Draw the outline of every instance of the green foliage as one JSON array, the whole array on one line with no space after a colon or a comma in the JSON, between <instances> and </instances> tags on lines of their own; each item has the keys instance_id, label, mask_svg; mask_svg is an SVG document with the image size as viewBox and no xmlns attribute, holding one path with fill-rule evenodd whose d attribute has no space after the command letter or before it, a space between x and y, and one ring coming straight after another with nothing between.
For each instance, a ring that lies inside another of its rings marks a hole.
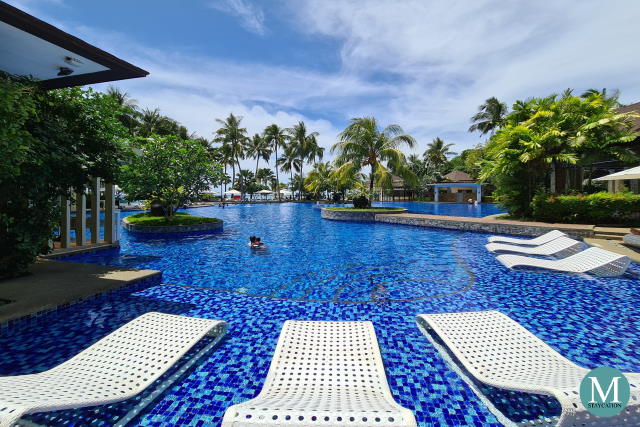
<instances>
[{"instance_id":1,"label":"green foliage","mask_svg":"<svg viewBox=\"0 0 640 427\"><path fill-rule=\"evenodd\" d=\"M113 98L93 91L77 88L49 91L44 91L28 81L17 81L5 77L0 79L0 231L0 277L21 274L39 253L48 253L50 240L59 220L59 196L69 197L70 188L78 188L90 182L91 176L99 176L112 183L116 177L122 152L121 140L128 133L119 120L122 110Z\"/></svg>"},{"instance_id":2,"label":"green foliage","mask_svg":"<svg viewBox=\"0 0 640 427\"><path fill-rule=\"evenodd\" d=\"M451 159L447 165L447 171L459 170L467 173L474 178L477 179L480 175L483 158L485 151L483 145L479 145L474 148L462 151L461 154Z\"/></svg>"},{"instance_id":3,"label":"green foliage","mask_svg":"<svg viewBox=\"0 0 640 427\"><path fill-rule=\"evenodd\" d=\"M537 220L550 222L604 224L623 223L631 223L634 219L637 224L640 209L640 196L632 193L618 193L614 194L603 192L585 195L551 195L545 192L539 192L534 198L532 204L533 217Z\"/></svg>"},{"instance_id":4,"label":"green foliage","mask_svg":"<svg viewBox=\"0 0 640 427\"><path fill-rule=\"evenodd\" d=\"M174 136L161 136L155 135L147 139L137 141L138 154L133 154L128 163L123 166L120 186L130 199L158 200L162 206L166 217L171 217L176 209L188 202L198 200L203 192L208 190L210 186L218 186L223 177L222 165L212 162L205 147L197 140L182 140Z\"/></svg>"},{"instance_id":5,"label":"green foliage","mask_svg":"<svg viewBox=\"0 0 640 427\"><path fill-rule=\"evenodd\" d=\"M533 196L539 188L548 188L550 172L561 165L586 164L601 160L613 160L632 161L638 157L631 148L636 135L631 129L630 118L633 114L616 112L617 98L605 98L601 93L589 94L585 99L571 95L571 91L565 91L562 96L554 95L515 102L511 113L504 119L502 128L493 134L486 146L486 152L480 175L482 180L491 180L497 187L495 194L499 202L509 209L510 213L517 216L530 216Z\"/></svg>"},{"instance_id":6,"label":"green foliage","mask_svg":"<svg viewBox=\"0 0 640 427\"><path fill-rule=\"evenodd\" d=\"M336 184L333 174L334 170L329 162L322 163L322 162L315 165L304 180L305 184L304 188L315 196L316 199L319 199L321 194L332 189L336 189Z\"/></svg>"},{"instance_id":7,"label":"green foliage","mask_svg":"<svg viewBox=\"0 0 640 427\"><path fill-rule=\"evenodd\" d=\"M353 208L358 209L364 209L372 207L368 198L364 196L360 196L353 198Z\"/></svg>"},{"instance_id":8,"label":"green foliage","mask_svg":"<svg viewBox=\"0 0 640 427\"><path fill-rule=\"evenodd\" d=\"M144 226L166 226L189 225L205 224L219 222L221 221L216 218L208 217L192 216L188 213L176 212L171 217L167 218L163 216L153 216L148 213L141 213L133 215L127 217L127 221L132 224Z\"/></svg>"}]
</instances>

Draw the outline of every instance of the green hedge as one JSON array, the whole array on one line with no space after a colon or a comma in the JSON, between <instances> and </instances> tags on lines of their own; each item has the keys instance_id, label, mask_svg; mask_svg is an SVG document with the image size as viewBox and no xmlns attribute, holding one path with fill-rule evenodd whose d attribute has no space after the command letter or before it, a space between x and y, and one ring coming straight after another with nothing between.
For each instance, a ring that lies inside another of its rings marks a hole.
<instances>
[{"instance_id":1,"label":"green hedge","mask_svg":"<svg viewBox=\"0 0 640 427\"><path fill-rule=\"evenodd\" d=\"M598 224L630 224L635 221L639 223L640 203L640 195L629 193L619 193L613 194L605 192L586 195L551 195L544 193L540 193L535 196L531 204L535 220L550 222Z\"/></svg>"},{"instance_id":2,"label":"green hedge","mask_svg":"<svg viewBox=\"0 0 640 427\"><path fill-rule=\"evenodd\" d=\"M220 220L216 218L208 217L191 216L187 213L175 213L172 217L166 218L162 216L152 216L147 212L133 215L126 217L128 222L132 224L144 226L160 226L183 225L192 225L219 222Z\"/></svg>"}]
</instances>

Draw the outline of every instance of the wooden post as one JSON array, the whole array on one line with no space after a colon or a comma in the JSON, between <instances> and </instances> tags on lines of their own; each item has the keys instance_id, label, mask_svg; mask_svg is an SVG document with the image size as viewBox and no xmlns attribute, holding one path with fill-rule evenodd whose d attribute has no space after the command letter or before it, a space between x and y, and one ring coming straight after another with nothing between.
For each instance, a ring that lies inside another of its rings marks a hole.
<instances>
[{"instance_id":1,"label":"wooden post","mask_svg":"<svg viewBox=\"0 0 640 427\"><path fill-rule=\"evenodd\" d=\"M86 244L86 197L84 185L80 191L76 192L75 204L76 210L76 239L75 237L76 247L87 245Z\"/></svg>"},{"instance_id":2,"label":"wooden post","mask_svg":"<svg viewBox=\"0 0 640 427\"><path fill-rule=\"evenodd\" d=\"M100 178L95 177L92 179L91 190L91 198L92 220L90 225L91 237L91 243L95 243L99 242L100 238Z\"/></svg>"},{"instance_id":3,"label":"wooden post","mask_svg":"<svg viewBox=\"0 0 640 427\"><path fill-rule=\"evenodd\" d=\"M104 232L104 238L105 242L110 243L116 243L117 240L116 235L116 231L114 225L115 201L115 191L114 184L109 183L105 183L105 209Z\"/></svg>"},{"instance_id":4,"label":"wooden post","mask_svg":"<svg viewBox=\"0 0 640 427\"><path fill-rule=\"evenodd\" d=\"M61 196L61 212L60 235L60 244L61 248L66 248L70 247L71 242L70 235L71 221L71 217L70 200Z\"/></svg>"}]
</instances>

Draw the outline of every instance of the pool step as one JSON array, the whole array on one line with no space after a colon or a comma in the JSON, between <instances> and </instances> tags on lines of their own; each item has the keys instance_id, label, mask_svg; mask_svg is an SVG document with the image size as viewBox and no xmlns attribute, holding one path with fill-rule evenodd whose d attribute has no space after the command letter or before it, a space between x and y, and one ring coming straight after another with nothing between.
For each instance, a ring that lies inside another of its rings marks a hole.
<instances>
[{"instance_id":1,"label":"pool step","mask_svg":"<svg viewBox=\"0 0 640 427\"><path fill-rule=\"evenodd\" d=\"M629 228L619 227L594 227L594 238L603 239L609 240L622 241L624 235L630 233Z\"/></svg>"}]
</instances>

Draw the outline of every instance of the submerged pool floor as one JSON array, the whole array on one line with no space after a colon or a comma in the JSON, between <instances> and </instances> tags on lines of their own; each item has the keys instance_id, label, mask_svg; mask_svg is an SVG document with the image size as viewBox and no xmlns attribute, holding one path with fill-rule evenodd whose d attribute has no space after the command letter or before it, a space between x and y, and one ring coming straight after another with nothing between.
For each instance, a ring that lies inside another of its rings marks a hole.
<instances>
[{"instance_id":1,"label":"submerged pool floor","mask_svg":"<svg viewBox=\"0 0 640 427\"><path fill-rule=\"evenodd\" d=\"M319 211L308 205L289 204L197 209L196 213L224 218L225 232L177 240L159 236L144 240L123 232L121 251L75 257L68 260L163 270L163 284L132 293L125 290L48 314L34 323L15 324L0 335L0 376L38 372L55 366L143 312L156 311L225 320L229 323L229 336L182 379L149 406L133 424L146 425L217 425L227 407L255 396L261 388L284 320L372 320L379 340L388 380L396 401L415 412L419 425L499 425L498 419L419 331L413 319L418 313L497 309L512 317L571 360L586 367L611 366L624 371L640 371L640 270L636 264L621 278L595 278L587 276L506 270L485 250L486 234L369 223L341 223L321 220ZM515 422L559 413L552 399L502 391L474 384L498 410ZM31 421L53 425L113 425L137 402L129 401L111 405L28 416ZM245 245L249 234L261 235L270 248L254 253Z\"/></svg>"}]
</instances>

